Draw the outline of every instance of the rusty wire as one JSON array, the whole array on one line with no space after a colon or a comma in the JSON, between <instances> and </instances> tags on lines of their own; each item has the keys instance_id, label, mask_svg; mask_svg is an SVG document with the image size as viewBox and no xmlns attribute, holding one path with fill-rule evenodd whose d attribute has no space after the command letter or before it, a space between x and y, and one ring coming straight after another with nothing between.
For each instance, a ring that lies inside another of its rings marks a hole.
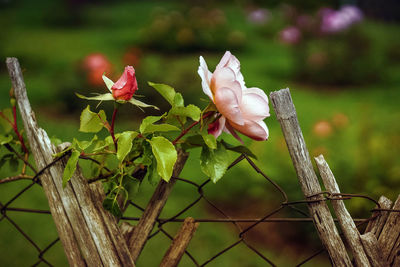
<instances>
[{"instance_id":1,"label":"rusty wire","mask_svg":"<svg viewBox=\"0 0 400 267\"><path fill-rule=\"evenodd\" d=\"M202 263L198 262L193 254L186 250L185 253L192 261L195 266L205 266L214 260L238 245L242 243L249 249L271 266L276 266L276 264L248 242L245 235L258 224L272 222L278 223L287 222L285 223L313 222L313 219L306 213L295 206L299 204L332 200L346 200L354 198L363 198L376 204L378 206L370 211L400 212L400 210L390 209L382 209L377 201L368 196L359 194L331 193L326 191L310 196L303 200L294 201L290 201L286 193L276 182L271 179L246 155L242 154L227 168L230 169L240 162L246 160L250 166L270 184L280 195L282 199L281 204L267 213L261 218L232 218L228 215L205 195L204 187L210 183L210 179L205 179L203 183L199 184L190 180L180 177L172 177L178 182L185 183L192 186L197 190L198 196L195 200L188 204L173 216L168 218L157 218L156 230L150 235L148 240L161 233L172 240L173 236L162 227L168 223L181 222L185 219L179 217L203 200L220 214L222 218L195 218L195 221L205 223L229 223L234 225L238 233L238 239L218 252ZM43 263L49 266L53 266L49 261L45 259L44 254L59 241L58 236L44 248L40 248L38 244L12 219L8 216L7 212L20 212L42 214L50 214L49 210L10 207L11 204L35 185L41 186L40 179L40 175L67 154L63 156L56 159L38 172L31 167L35 174L28 185L22 189L3 205L0 201L0 223L4 218L12 224L15 228L38 252L38 260L31 266L36 266ZM304 217L301 218L288 218L270 217L284 209L290 209ZM297 266L300 266L326 251L322 248L299 263ZM366 219L354 219L358 226L366 223L380 214L374 216ZM144 208L130 200L129 205L143 212ZM122 217L123 220L132 221L136 221L140 219L139 217ZM244 222L252 224L243 229L239 224ZM91 183L100 179L88 179ZM7 182L9 183L19 181L17 180ZM315 197L320 197L317 199L311 199Z\"/></svg>"}]
</instances>

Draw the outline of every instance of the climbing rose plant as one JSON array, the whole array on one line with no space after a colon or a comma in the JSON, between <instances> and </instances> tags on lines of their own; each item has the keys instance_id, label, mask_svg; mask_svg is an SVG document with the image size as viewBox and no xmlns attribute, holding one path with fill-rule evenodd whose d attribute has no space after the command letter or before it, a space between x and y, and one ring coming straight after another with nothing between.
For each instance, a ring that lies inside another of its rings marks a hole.
<instances>
[{"instance_id":1,"label":"climbing rose plant","mask_svg":"<svg viewBox=\"0 0 400 267\"><path fill-rule=\"evenodd\" d=\"M135 94L140 89L137 83L135 69L128 65L116 83L103 74L103 80L109 92L88 97L80 94L75 94L80 98L88 100L114 102L114 110L109 120L104 110L94 110L89 104L81 113L79 131L94 134L90 140L79 140L74 138L70 147L53 156L57 158L69 153L69 158L62 177L64 186L72 178L80 159L90 159L95 163L91 166L92 180L102 180L106 191L106 198L102 205L117 217L123 216L118 198L126 201L134 196L144 181L155 184L162 179L167 182L171 179L174 166L178 156L177 150L201 149L200 168L214 183L223 177L230 163L230 153L243 153L255 158L253 153L244 145L239 133L261 142L268 138L268 129L263 120L269 116L268 98L262 89L253 87L247 88L240 70L240 61L228 51L224 55L213 73L209 71L205 60L201 56L198 72L201 78L202 91L210 98L209 104L202 109L192 104L185 105L183 96L172 87L164 84L148 82L148 85L156 90L169 104L169 110L159 115L145 117L138 128L121 132L114 132L119 106L129 103L143 110L147 108L160 109L155 106L138 100ZM12 109L0 110L0 124L3 131L0 135L0 145L20 145L25 154L30 154L16 125L15 99L11 98ZM234 136L243 144L229 144L220 137L223 131ZM108 133L107 137L101 138L96 134L105 129Z\"/></svg>"}]
</instances>

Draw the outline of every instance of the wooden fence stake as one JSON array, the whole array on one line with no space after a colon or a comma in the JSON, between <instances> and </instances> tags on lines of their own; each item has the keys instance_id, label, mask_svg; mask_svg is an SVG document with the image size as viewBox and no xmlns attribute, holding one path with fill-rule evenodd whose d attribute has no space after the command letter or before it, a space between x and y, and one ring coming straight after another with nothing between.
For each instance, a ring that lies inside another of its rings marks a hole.
<instances>
[{"instance_id":1,"label":"wooden fence stake","mask_svg":"<svg viewBox=\"0 0 400 267\"><path fill-rule=\"evenodd\" d=\"M160 267L173 267L177 266L181 259L195 232L198 227L199 223L196 223L194 219L189 217L184 220L183 224L179 230L173 241L171 245L164 256L161 262Z\"/></svg>"},{"instance_id":2,"label":"wooden fence stake","mask_svg":"<svg viewBox=\"0 0 400 267\"><path fill-rule=\"evenodd\" d=\"M364 250L359 231L358 230L351 216L347 210L344 204L343 200L331 200L332 205L338 219L340 225L344 234L354 258L355 262L357 266L371 266L369 262L368 258ZM340 190L338 185L332 172L324 158L323 155L319 155L315 160L325 187L330 193L339 194ZM374 262L379 260L375 259ZM371 255L372 258L375 255Z\"/></svg>"},{"instance_id":3,"label":"wooden fence stake","mask_svg":"<svg viewBox=\"0 0 400 267\"><path fill-rule=\"evenodd\" d=\"M110 216L102 209L101 202L95 204L93 200L99 200L101 192L93 193L82 173L78 169L64 189L62 185L62 177L67 159L64 158L51 166L40 177L45 193L48 199L51 212L68 260L71 266L134 266L134 262L130 256L125 242L116 225L107 225L113 220L104 218ZM43 169L53 162L53 155L56 151L45 131L38 126L27 96L26 89L19 63L16 58L7 58L6 62L9 72L29 143L38 169Z\"/></svg>"},{"instance_id":4,"label":"wooden fence stake","mask_svg":"<svg viewBox=\"0 0 400 267\"><path fill-rule=\"evenodd\" d=\"M321 192L321 188L317 177L314 171L301 129L298 120L296 112L290 93L289 89L284 89L270 93L270 98L274 107L277 118L281 126L293 164L295 168L303 193L308 200L314 200L317 202L312 202L308 203L309 211L320 238L323 244L328 252L334 266L352 266L351 262L344 245L339 235L328 207L326 203L322 201L318 201L322 199Z\"/></svg>"},{"instance_id":5,"label":"wooden fence stake","mask_svg":"<svg viewBox=\"0 0 400 267\"><path fill-rule=\"evenodd\" d=\"M145 245L146 241L154 226L158 217L162 210L169 196L176 181L173 177L168 183L163 180L161 180L158 185L143 213L138 223L135 227L131 236L128 243L131 252L132 258L136 261ZM174 177L178 177L184 166L189 154L178 149L178 158L175 164L173 174Z\"/></svg>"},{"instance_id":6,"label":"wooden fence stake","mask_svg":"<svg viewBox=\"0 0 400 267\"><path fill-rule=\"evenodd\" d=\"M372 215L373 216L378 216L371 220L370 220L365 230L365 233L371 232L375 235L378 240L379 238L382 230L386 222L388 215L389 217L389 212L387 211L374 211ZM381 196L378 201L380 208L385 209L390 209L393 203L392 201L384 196ZM379 208L378 204L375 208Z\"/></svg>"},{"instance_id":7,"label":"wooden fence stake","mask_svg":"<svg viewBox=\"0 0 400 267\"><path fill-rule=\"evenodd\" d=\"M392 264L400 262L400 255L397 255L397 253L400 253L400 212L391 212L388 216L385 224L379 237L378 242L380 246L383 259L388 261L391 266L397 266ZM394 204L392 209L400 210L400 194Z\"/></svg>"},{"instance_id":8,"label":"wooden fence stake","mask_svg":"<svg viewBox=\"0 0 400 267\"><path fill-rule=\"evenodd\" d=\"M368 258L369 258L370 262L373 267L388 267L387 262L382 259L378 242L376 237L371 231L367 233L360 236L361 238L362 243Z\"/></svg>"}]
</instances>

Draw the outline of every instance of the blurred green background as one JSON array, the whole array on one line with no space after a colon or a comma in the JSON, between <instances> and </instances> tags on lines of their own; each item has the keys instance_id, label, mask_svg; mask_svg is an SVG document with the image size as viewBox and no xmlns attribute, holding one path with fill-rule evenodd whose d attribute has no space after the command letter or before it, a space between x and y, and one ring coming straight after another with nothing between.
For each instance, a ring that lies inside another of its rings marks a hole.
<instances>
[{"instance_id":1,"label":"blurred green background","mask_svg":"<svg viewBox=\"0 0 400 267\"><path fill-rule=\"evenodd\" d=\"M376 1L276 1L147 1L19 0L1 0L0 5L0 20L1 30L0 55L3 62L7 56L18 57L22 66L30 100L39 123L50 135L70 142L73 137L90 138L78 132L80 112L88 103L77 98L73 92L86 94L107 92L100 78L104 71L115 80L127 64L135 66L139 87L138 93L146 96L144 101L167 109L167 104L147 85L147 81L169 84L182 93L186 101L204 108L206 104L197 72L199 55L204 56L211 72L225 51L229 50L240 60L247 87L260 87L267 93L286 87L290 88L311 157L324 154L343 192L366 194L376 199L381 195L396 199L400 186L400 73L399 3L387 0L382 6ZM244 161L228 172L220 182L205 186L206 195L233 217L260 218L279 204L279 194ZM250 242L280 266L292 266L318 249L320 243L311 224L270 224L259 224L248 235ZM270 140L260 143L245 139L245 143L258 157L257 165L288 192L290 200L303 199L278 123L273 112L266 122L270 131ZM231 224L202 223L189 248L199 262L203 262L237 239L237 232ZM30 266L37 260L37 252L4 218L0 223L0 266ZM42 248L57 236L50 216L7 212ZM212 262L208 266L264 266L265 262L245 246L241 245ZM185 184L178 183L161 217L171 216L198 196L196 190ZM170 241L160 235L150 240L138 262L138 266L157 266ZM42 189L36 186L13 203L13 207L48 209ZM136 129L143 116L156 113L145 113L130 106L123 108L117 123L118 130ZM199 170L198 151L194 151L181 176L197 182L203 182L205 177ZM11 86L4 62L0 66L0 109L9 108L8 92ZM374 205L364 200L354 199L345 203L354 217L366 218ZM0 185L0 201L4 204L29 182L22 181ZM204 202L182 215L201 218L222 216ZM45 253L45 258L58 267L67 265L60 243ZM145 182L133 200L144 206L154 188ZM319 266L329 264L325 254L310 262L307 266ZM16 174L5 164L0 171L1 178ZM179 224L168 224L165 228L174 233ZM278 217L299 216L292 212L281 212ZM100 107L111 113L112 104L105 103ZM184 256L181 266L192 266L189 259ZM128 216L140 216L133 208L127 211ZM231 137L223 134L222 138L235 142ZM7 152L0 148L0 156Z\"/></svg>"}]
</instances>

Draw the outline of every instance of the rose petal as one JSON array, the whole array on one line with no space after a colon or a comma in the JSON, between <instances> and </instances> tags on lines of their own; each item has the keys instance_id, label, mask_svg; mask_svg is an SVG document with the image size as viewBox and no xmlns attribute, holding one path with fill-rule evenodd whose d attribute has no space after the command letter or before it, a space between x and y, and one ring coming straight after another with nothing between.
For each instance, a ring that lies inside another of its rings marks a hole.
<instances>
[{"instance_id":1,"label":"rose petal","mask_svg":"<svg viewBox=\"0 0 400 267\"><path fill-rule=\"evenodd\" d=\"M203 57L201 55L199 61L200 61L200 65L198 69L198 73L201 78L202 82L202 88L204 93L212 100L213 100L212 92L211 91L210 86L210 82L212 74L208 69L207 65Z\"/></svg>"},{"instance_id":2,"label":"rose petal","mask_svg":"<svg viewBox=\"0 0 400 267\"><path fill-rule=\"evenodd\" d=\"M263 140L267 140L269 136L269 130L266 125L264 121L259 121L257 122L259 126L261 126L264 130L266 134L265 136L264 134Z\"/></svg>"},{"instance_id":3,"label":"rose petal","mask_svg":"<svg viewBox=\"0 0 400 267\"><path fill-rule=\"evenodd\" d=\"M236 124L230 120L229 123L234 129L247 136L255 140L260 141L266 140L268 137L268 129L263 121L258 121L258 122L246 120L245 121L243 125L240 125Z\"/></svg>"},{"instance_id":4,"label":"rose petal","mask_svg":"<svg viewBox=\"0 0 400 267\"><path fill-rule=\"evenodd\" d=\"M239 82L236 80L236 76L232 69L228 68L222 68L215 71L212 76L211 81L210 87L214 95L215 95L217 90L222 87L224 87L231 88L235 93L235 94L240 102L241 101L242 95L242 89Z\"/></svg>"},{"instance_id":5,"label":"rose petal","mask_svg":"<svg viewBox=\"0 0 400 267\"><path fill-rule=\"evenodd\" d=\"M222 87L217 90L214 96L215 102L215 104L219 112L224 116L231 121L235 122L236 124L243 125L244 122L239 105L239 101L237 96L235 93L235 91L230 88L224 87Z\"/></svg>"},{"instance_id":6,"label":"rose petal","mask_svg":"<svg viewBox=\"0 0 400 267\"><path fill-rule=\"evenodd\" d=\"M134 76L135 75L135 71L133 67L131 66L126 66L124 72L118 81L114 83L113 88L116 89L122 89L126 84L129 78Z\"/></svg>"},{"instance_id":7,"label":"rose petal","mask_svg":"<svg viewBox=\"0 0 400 267\"><path fill-rule=\"evenodd\" d=\"M232 55L230 52L231 51L226 51L225 53L216 67L216 70L218 70L218 69L226 67L227 64Z\"/></svg>"},{"instance_id":8,"label":"rose petal","mask_svg":"<svg viewBox=\"0 0 400 267\"><path fill-rule=\"evenodd\" d=\"M264 119L269 116L270 116L269 111L268 101L266 101L267 97L264 92L260 90L264 96L261 96L260 93L253 89L259 89L257 88L252 88L247 90L243 93L242 100L240 107L242 114L243 118L249 120L255 121L259 121Z\"/></svg>"},{"instance_id":9,"label":"rose petal","mask_svg":"<svg viewBox=\"0 0 400 267\"><path fill-rule=\"evenodd\" d=\"M135 71L133 67L131 66L126 66L124 72L116 83L115 82L111 88L114 99L121 100L129 101L132 97L136 90L138 90L138 86L137 81L135 75Z\"/></svg>"},{"instance_id":10,"label":"rose petal","mask_svg":"<svg viewBox=\"0 0 400 267\"><path fill-rule=\"evenodd\" d=\"M208 129L208 133L214 135L215 138L217 138L222 132L225 127L225 124L226 120L224 116L221 116L219 119L214 122L210 124L209 123Z\"/></svg>"},{"instance_id":11,"label":"rose petal","mask_svg":"<svg viewBox=\"0 0 400 267\"><path fill-rule=\"evenodd\" d=\"M261 97L268 103L269 103L268 97L267 96L263 90L259 88L253 87L249 88L248 87L246 91L248 91L250 93L258 94Z\"/></svg>"},{"instance_id":12,"label":"rose petal","mask_svg":"<svg viewBox=\"0 0 400 267\"><path fill-rule=\"evenodd\" d=\"M246 89L244 79L242 74L240 71L240 61L233 55L228 51L224 54L224 55L219 63L216 68L216 70L226 67L228 67L233 70L234 74L235 72L236 79L240 84L242 88L242 90L245 90Z\"/></svg>"}]
</instances>

